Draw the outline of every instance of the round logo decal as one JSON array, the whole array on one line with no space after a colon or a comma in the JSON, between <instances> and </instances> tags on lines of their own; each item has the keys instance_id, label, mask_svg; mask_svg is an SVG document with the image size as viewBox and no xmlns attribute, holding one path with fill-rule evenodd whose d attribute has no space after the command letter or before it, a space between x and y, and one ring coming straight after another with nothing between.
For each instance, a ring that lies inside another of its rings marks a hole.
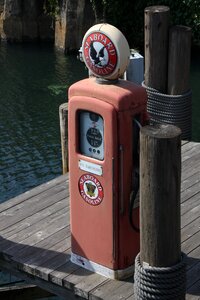
<instances>
[{"instance_id":1,"label":"round logo decal","mask_svg":"<svg viewBox=\"0 0 200 300\"><path fill-rule=\"evenodd\" d=\"M93 73L97 75L102 77L107 75L112 74L116 67L117 63L117 52L115 46L111 40L104 34L100 32L92 32L85 40L83 46L83 52L87 66L90 68Z\"/></svg>"},{"instance_id":2,"label":"round logo decal","mask_svg":"<svg viewBox=\"0 0 200 300\"><path fill-rule=\"evenodd\" d=\"M94 206L98 205L102 202L104 194L103 191L103 189L100 182L99 181L95 176L89 174L85 174L81 176L79 180L79 190L80 194L85 201L89 204Z\"/></svg>"}]
</instances>

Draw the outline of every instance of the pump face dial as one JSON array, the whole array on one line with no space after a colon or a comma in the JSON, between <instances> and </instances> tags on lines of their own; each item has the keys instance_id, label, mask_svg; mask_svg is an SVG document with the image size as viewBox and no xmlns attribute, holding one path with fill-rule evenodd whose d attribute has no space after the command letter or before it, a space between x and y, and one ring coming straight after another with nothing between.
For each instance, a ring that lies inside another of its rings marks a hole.
<instances>
[{"instance_id":1,"label":"pump face dial","mask_svg":"<svg viewBox=\"0 0 200 300\"><path fill-rule=\"evenodd\" d=\"M79 135L80 153L86 155L86 156L102 160L104 159L104 122L103 118L99 114L92 112L81 110L79 113Z\"/></svg>"},{"instance_id":2,"label":"pump face dial","mask_svg":"<svg viewBox=\"0 0 200 300\"><path fill-rule=\"evenodd\" d=\"M101 146L102 142L102 136L100 130L96 128L90 127L92 128L89 128L86 134L87 140L90 145L95 148L97 148Z\"/></svg>"}]
</instances>

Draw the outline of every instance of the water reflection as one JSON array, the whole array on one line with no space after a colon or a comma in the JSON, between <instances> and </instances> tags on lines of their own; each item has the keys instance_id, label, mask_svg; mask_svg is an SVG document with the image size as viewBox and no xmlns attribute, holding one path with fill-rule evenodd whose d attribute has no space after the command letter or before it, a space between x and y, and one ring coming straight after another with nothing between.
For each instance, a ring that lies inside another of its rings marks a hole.
<instances>
[{"instance_id":1,"label":"water reflection","mask_svg":"<svg viewBox=\"0 0 200 300\"><path fill-rule=\"evenodd\" d=\"M66 57L62 54L54 51L53 47L30 45L23 46L19 45L8 45L0 44L0 153L0 203L56 176L61 175L61 157L59 123L58 112L59 105L67 100L66 91L67 87L76 81L88 75L84 66L73 57Z\"/></svg>"}]
</instances>

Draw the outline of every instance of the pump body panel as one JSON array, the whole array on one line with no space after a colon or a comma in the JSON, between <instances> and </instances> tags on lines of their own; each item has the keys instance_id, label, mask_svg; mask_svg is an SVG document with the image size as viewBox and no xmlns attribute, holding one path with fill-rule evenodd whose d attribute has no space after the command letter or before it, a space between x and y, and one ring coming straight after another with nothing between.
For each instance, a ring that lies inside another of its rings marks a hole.
<instances>
[{"instance_id":1,"label":"pump body panel","mask_svg":"<svg viewBox=\"0 0 200 300\"><path fill-rule=\"evenodd\" d=\"M69 151L70 189L71 228L72 242L72 253L77 256L80 264L84 266L86 260L112 270L123 270L134 264L135 257L139 251L139 233L134 230L129 223L130 197L134 183L134 168L138 167L138 157L134 156L134 150L138 143L138 137L135 133L135 117L142 125L147 118L146 108L147 96L144 88L120 79L116 85L106 85L98 84L94 77L77 82L69 88L68 127ZM139 213L137 207L131 212L134 222L138 226Z\"/></svg>"}]
</instances>

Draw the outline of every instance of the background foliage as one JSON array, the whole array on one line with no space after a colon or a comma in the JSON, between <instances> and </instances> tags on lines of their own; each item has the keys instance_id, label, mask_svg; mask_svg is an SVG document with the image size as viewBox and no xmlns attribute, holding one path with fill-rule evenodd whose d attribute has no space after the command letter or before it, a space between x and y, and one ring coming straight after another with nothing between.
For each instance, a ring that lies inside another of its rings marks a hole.
<instances>
[{"instance_id":1,"label":"background foliage","mask_svg":"<svg viewBox=\"0 0 200 300\"><path fill-rule=\"evenodd\" d=\"M44 6L43 4L44 12L50 16L51 16L54 20L59 12L60 1L58 0L44 0Z\"/></svg>"},{"instance_id":2,"label":"background foliage","mask_svg":"<svg viewBox=\"0 0 200 300\"><path fill-rule=\"evenodd\" d=\"M128 40L131 48L138 48L143 49L144 31L144 11L145 7L153 5L165 5L170 7L171 24L176 25L184 25L188 26L192 28L193 41L193 45L197 45L200 46L200 0L85 0L91 2L93 9L96 21L96 23L100 22L105 21L112 24L120 29L124 33ZM46 12L54 18L59 12L59 7L62 0L44 0L44 8Z\"/></svg>"},{"instance_id":3,"label":"background foliage","mask_svg":"<svg viewBox=\"0 0 200 300\"><path fill-rule=\"evenodd\" d=\"M114 25L120 29L124 33L128 40L131 48L139 48L143 51L143 46L144 18L144 11L145 7L152 5L165 5L170 7L171 24L176 25L184 25L188 26L192 28L193 40L193 44L200 46L200 0L127 0L90 0L93 6L95 12L96 22L102 21L103 20Z\"/></svg>"}]
</instances>

